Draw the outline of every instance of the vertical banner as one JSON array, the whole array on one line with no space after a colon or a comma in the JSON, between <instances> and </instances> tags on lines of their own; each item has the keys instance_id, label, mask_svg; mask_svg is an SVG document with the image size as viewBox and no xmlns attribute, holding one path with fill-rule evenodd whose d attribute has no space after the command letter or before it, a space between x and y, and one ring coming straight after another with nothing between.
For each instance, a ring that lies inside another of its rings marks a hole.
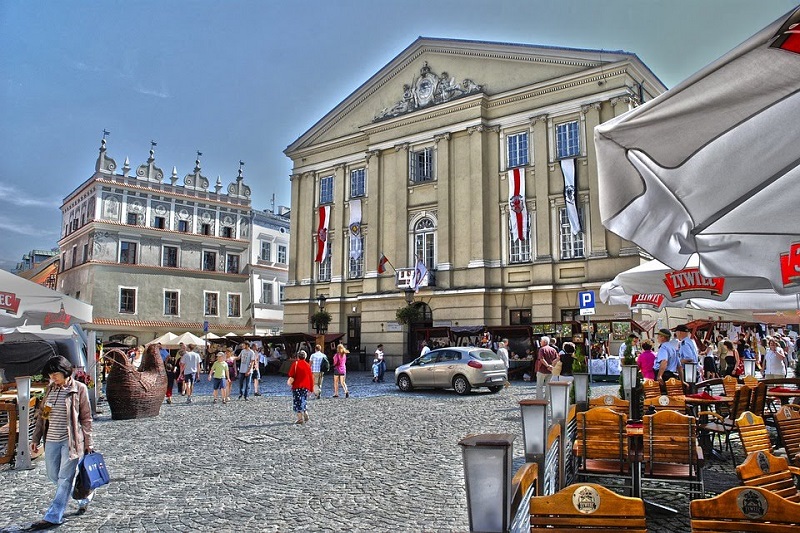
<instances>
[{"instance_id":1,"label":"vertical banner","mask_svg":"<svg viewBox=\"0 0 800 533\"><path fill-rule=\"evenodd\" d=\"M564 177L564 194L568 218L570 223L572 234L576 235L582 231L580 220L577 209L576 204L575 169L575 158L560 160L561 169Z\"/></svg>"},{"instance_id":2,"label":"vertical banner","mask_svg":"<svg viewBox=\"0 0 800 533\"><path fill-rule=\"evenodd\" d=\"M349 225L350 241L350 250L349 255L351 259L356 260L362 257L362 240L361 225L362 207L360 199L354 199L349 201L350 213L350 221Z\"/></svg>"},{"instance_id":3,"label":"vertical banner","mask_svg":"<svg viewBox=\"0 0 800 533\"><path fill-rule=\"evenodd\" d=\"M317 252L315 262L322 262L327 257L328 251L328 230L330 218L330 210L331 206L328 205L324 206L320 206L318 214L319 220L317 234Z\"/></svg>"},{"instance_id":4,"label":"vertical banner","mask_svg":"<svg viewBox=\"0 0 800 533\"><path fill-rule=\"evenodd\" d=\"M511 234L514 241L526 241L528 233L528 217L525 199L525 170L517 167L508 172L509 192L509 215Z\"/></svg>"},{"instance_id":5,"label":"vertical banner","mask_svg":"<svg viewBox=\"0 0 800 533\"><path fill-rule=\"evenodd\" d=\"M427 275L428 271L425 265L422 260L418 260L415 269L414 276L412 282L412 287L416 293L418 292L422 282Z\"/></svg>"}]
</instances>

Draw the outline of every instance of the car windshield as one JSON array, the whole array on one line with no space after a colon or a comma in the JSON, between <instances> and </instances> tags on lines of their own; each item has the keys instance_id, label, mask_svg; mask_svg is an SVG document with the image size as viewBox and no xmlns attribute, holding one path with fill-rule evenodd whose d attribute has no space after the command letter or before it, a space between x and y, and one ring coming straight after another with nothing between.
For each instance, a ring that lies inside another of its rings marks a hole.
<instances>
[{"instance_id":1,"label":"car windshield","mask_svg":"<svg viewBox=\"0 0 800 533\"><path fill-rule=\"evenodd\" d=\"M471 352L470 351L470 356L476 359L483 360L481 361L499 360L500 356L489 350L476 350Z\"/></svg>"}]
</instances>

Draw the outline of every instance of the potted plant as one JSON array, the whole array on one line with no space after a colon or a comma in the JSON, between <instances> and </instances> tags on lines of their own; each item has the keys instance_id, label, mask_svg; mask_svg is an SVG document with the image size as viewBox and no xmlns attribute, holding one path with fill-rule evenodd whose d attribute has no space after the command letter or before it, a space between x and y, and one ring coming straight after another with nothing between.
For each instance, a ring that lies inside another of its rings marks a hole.
<instances>
[{"instance_id":1,"label":"potted plant","mask_svg":"<svg viewBox=\"0 0 800 533\"><path fill-rule=\"evenodd\" d=\"M398 308L396 312L396 318L399 324L408 324L417 321L420 317L420 310L418 307L411 305L406 305L408 306Z\"/></svg>"},{"instance_id":2,"label":"potted plant","mask_svg":"<svg viewBox=\"0 0 800 533\"><path fill-rule=\"evenodd\" d=\"M325 331L330 323L332 319L332 317L330 313L324 310L319 310L311 316L310 322L313 328L318 331Z\"/></svg>"}]
</instances>

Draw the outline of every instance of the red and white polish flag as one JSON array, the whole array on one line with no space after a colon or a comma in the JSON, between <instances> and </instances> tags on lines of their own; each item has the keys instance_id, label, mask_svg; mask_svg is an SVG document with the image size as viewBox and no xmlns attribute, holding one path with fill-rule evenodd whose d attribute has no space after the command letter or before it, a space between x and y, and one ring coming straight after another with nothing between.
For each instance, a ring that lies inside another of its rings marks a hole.
<instances>
[{"instance_id":1,"label":"red and white polish flag","mask_svg":"<svg viewBox=\"0 0 800 533\"><path fill-rule=\"evenodd\" d=\"M511 234L514 241L526 241L528 237L528 217L527 208L525 200L525 171L521 168L515 168L508 171L509 195L509 217Z\"/></svg>"},{"instance_id":2,"label":"red and white polish flag","mask_svg":"<svg viewBox=\"0 0 800 533\"><path fill-rule=\"evenodd\" d=\"M321 262L328 256L328 242L329 244L328 232L330 217L330 210L331 206L327 205L323 206L320 206L318 212L319 220L316 238L317 238L317 250L315 262Z\"/></svg>"}]
</instances>

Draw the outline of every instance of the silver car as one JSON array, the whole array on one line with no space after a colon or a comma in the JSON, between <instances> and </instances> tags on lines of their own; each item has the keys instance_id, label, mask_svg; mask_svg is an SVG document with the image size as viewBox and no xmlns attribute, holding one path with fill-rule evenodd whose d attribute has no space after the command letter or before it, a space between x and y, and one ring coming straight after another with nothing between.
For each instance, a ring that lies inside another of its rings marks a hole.
<instances>
[{"instance_id":1,"label":"silver car","mask_svg":"<svg viewBox=\"0 0 800 533\"><path fill-rule=\"evenodd\" d=\"M450 347L433 350L407 364L399 366L395 371L395 381L400 390L406 392L416 388L452 388L460 395L467 394L472 388L485 387L494 393L502 389L507 379L507 371L503 360L489 349L472 347Z\"/></svg>"}]
</instances>

